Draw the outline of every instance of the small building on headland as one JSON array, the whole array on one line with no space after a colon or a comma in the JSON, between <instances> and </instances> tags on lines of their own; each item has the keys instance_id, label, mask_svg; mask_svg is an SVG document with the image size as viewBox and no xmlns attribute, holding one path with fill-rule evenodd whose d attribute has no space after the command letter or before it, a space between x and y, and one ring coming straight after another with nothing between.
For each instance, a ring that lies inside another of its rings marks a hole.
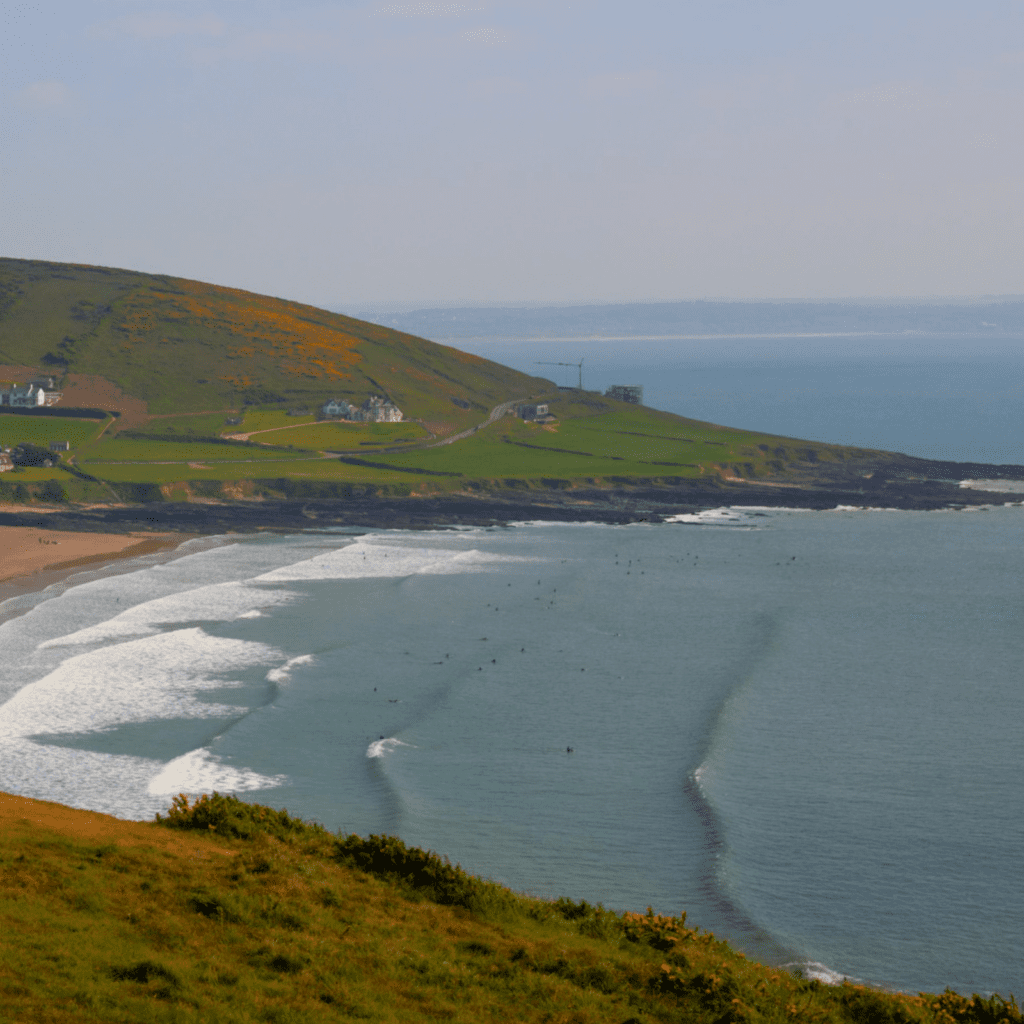
<instances>
[{"instance_id":1,"label":"small building on headland","mask_svg":"<svg viewBox=\"0 0 1024 1024\"><path fill-rule=\"evenodd\" d=\"M643 405L643 390L642 386L625 386L618 385L611 386L605 391L605 396L617 400L639 405Z\"/></svg>"},{"instance_id":2,"label":"small building on headland","mask_svg":"<svg viewBox=\"0 0 1024 1024\"><path fill-rule=\"evenodd\" d=\"M525 421L533 421L543 419L549 417L549 407L547 403L520 403L515 406L515 415Z\"/></svg>"},{"instance_id":3,"label":"small building on headland","mask_svg":"<svg viewBox=\"0 0 1024 1024\"><path fill-rule=\"evenodd\" d=\"M52 452L70 451L70 442L66 440L61 441L53 441L49 443L49 450Z\"/></svg>"},{"instance_id":4,"label":"small building on headland","mask_svg":"<svg viewBox=\"0 0 1024 1024\"><path fill-rule=\"evenodd\" d=\"M370 396L358 407L343 399L331 399L322 406L320 411L322 416L356 422L402 422L404 413L390 400L380 396Z\"/></svg>"},{"instance_id":5,"label":"small building on headland","mask_svg":"<svg viewBox=\"0 0 1024 1024\"><path fill-rule=\"evenodd\" d=\"M14 469L14 463L11 455L7 452L0 452L0 472L10 471Z\"/></svg>"}]
</instances>

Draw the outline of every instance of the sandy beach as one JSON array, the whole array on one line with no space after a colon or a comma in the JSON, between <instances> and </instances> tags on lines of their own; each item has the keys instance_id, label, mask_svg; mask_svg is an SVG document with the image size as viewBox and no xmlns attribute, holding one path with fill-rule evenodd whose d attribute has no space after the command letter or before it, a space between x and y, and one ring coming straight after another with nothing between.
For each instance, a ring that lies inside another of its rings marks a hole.
<instances>
[{"instance_id":1,"label":"sandy beach","mask_svg":"<svg viewBox=\"0 0 1024 1024\"><path fill-rule=\"evenodd\" d=\"M34 527L0 525L0 606L10 598L41 591L83 570L94 569L100 570L109 565L112 573L117 563L142 555L172 550L196 535L177 532L146 532L112 533L51 530ZM24 613L25 607L10 606L0 609L0 623Z\"/></svg>"},{"instance_id":2,"label":"sandy beach","mask_svg":"<svg viewBox=\"0 0 1024 1024\"><path fill-rule=\"evenodd\" d=\"M24 527L0 526L0 583L43 570L55 570L74 569L94 563L150 553L187 539L182 535L169 533L159 534L139 533L125 534L79 533Z\"/></svg>"}]
</instances>

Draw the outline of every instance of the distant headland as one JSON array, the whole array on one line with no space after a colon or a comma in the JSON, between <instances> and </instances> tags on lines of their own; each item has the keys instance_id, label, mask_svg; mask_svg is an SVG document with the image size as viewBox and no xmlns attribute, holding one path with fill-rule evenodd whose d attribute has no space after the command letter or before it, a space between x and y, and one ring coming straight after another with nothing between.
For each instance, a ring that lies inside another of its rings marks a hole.
<instances>
[{"instance_id":1,"label":"distant headland","mask_svg":"<svg viewBox=\"0 0 1024 1024\"><path fill-rule=\"evenodd\" d=\"M294 528L296 521L419 526L543 519L635 521L728 503L819 508L847 505L922 509L1014 500L1012 481L1024 481L1024 467L938 462L875 450L774 436L690 419L646 407L627 382L605 394L566 386L388 327L301 304L178 278L90 266L0 258L0 392L9 398L0 412L0 500L19 523L45 507L48 522L117 530L120 522L201 533L221 529ZM991 491L959 486L962 480L985 481Z\"/></svg>"}]
</instances>

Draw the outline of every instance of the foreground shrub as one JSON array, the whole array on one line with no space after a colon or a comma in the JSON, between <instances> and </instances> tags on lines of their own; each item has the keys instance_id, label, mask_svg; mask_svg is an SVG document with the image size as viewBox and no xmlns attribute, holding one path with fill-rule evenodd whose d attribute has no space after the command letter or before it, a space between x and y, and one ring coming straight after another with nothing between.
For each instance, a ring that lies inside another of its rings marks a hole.
<instances>
[{"instance_id":1,"label":"foreground shrub","mask_svg":"<svg viewBox=\"0 0 1024 1024\"><path fill-rule=\"evenodd\" d=\"M459 906L478 913L502 915L517 908L519 902L513 893L501 886L469 875L458 865L452 866L449 860L431 852L409 846L394 836L372 835L365 839L356 835L350 835L337 841L334 854L336 860L371 874L390 878L442 905Z\"/></svg>"},{"instance_id":2,"label":"foreground shrub","mask_svg":"<svg viewBox=\"0 0 1024 1024\"><path fill-rule=\"evenodd\" d=\"M211 795L203 794L191 805L187 795L181 793L173 799L172 806L166 816L156 814L156 822L170 828L211 832L231 838L252 839L261 834L269 835L286 842L299 838L311 838L330 835L323 826L290 816L286 810L276 810L260 805L246 803L232 795L226 796L215 792Z\"/></svg>"}]
</instances>

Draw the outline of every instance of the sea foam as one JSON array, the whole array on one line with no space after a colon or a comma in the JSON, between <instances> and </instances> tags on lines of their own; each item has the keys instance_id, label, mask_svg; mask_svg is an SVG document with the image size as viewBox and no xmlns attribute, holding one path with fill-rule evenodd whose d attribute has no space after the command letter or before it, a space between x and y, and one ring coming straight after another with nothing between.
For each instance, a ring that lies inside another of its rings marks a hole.
<instances>
[{"instance_id":1,"label":"sea foam","mask_svg":"<svg viewBox=\"0 0 1024 1024\"><path fill-rule=\"evenodd\" d=\"M297 666L306 665L314 663L315 659L313 655L301 655L290 659L283 665L268 672L266 676L267 681L277 683L287 682L291 678L292 670Z\"/></svg>"},{"instance_id":2,"label":"sea foam","mask_svg":"<svg viewBox=\"0 0 1024 1024\"><path fill-rule=\"evenodd\" d=\"M390 753L399 746L411 746L393 737L379 739L369 744L366 753L366 757L370 759L380 758Z\"/></svg>"},{"instance_id":3,"label":"sea foam","mask_svg":"<svg viewBox=\"0 0 1024 1024\"><path fill-rule=\"evenodd\" d=\"M99 643L131 637L156 634L161 627L183 622L226 621L258 615L261 608L288 603L300 596L288 590L271 590L247 585L243 582L229 581L181 591L142 602L100 623L39 643L40 650L52 647Z\"/></svg>"},{"instance_id":4,"label":"sea foam","mask_svg":"<svg viewBox=\"0 0 1024 1024\"><path fill-rule=\"evenodd\" d=\"M0 739L46 733L78 733L109 729L124 723L166 719L219 717L241 714L248 709L200 701L193 695L198 691L234 685L224 674L285 658L279 650L261 643L210 636L197 626L114 645L68 658L46 676L23 687L3 705L0 717Z\"/></svg>"},{"instance_id":5,"label":"sea foam","mask_svg":"<svg viewBox=\"0 0 1024 1024\"><path fill-rule=\"evenodd\" d=\"M266 776L247 769L239 769L223 763L221 759L204 747L189 752L167 763L159 773L149 781L146 792L151 796L164 796L182 793L195 794L217 790L231 792L251 791L277 787L288 781L285 775Z\"/></svg>"},{"instance_id":6,"label":"sea foam","mask_svg":"<svg viewBox=\"0 0 1024 1024\"><path fill-rule=\"evenodd\" d=\"M463 551L439 548L409 547L376 543L365 540L323 553L309 559L275 569L254 578L253 582L275 582L372 578L400 578L418 574L439 575L494 571L502 565L530 561L520 557L501 555L474 549Z\"/></svg>"}]
</instances>

